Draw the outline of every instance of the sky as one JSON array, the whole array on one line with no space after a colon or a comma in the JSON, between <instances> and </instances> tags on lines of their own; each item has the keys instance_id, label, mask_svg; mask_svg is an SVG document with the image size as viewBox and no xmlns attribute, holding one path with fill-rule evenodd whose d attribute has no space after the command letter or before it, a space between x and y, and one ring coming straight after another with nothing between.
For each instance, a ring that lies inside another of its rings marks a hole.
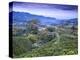
<instances>
[{"instance_id":1,"label":"sky","mask_svg":"<svg viewBox=\"0 0 80 60\"><path fill-rule=\"evenodd\" d=\"M78 10L77 12L78 8L78 7L74 5L66 5L52 4L47 4L35 3L31 3L21 2L17 3L19 2L14 2L13 5L13 11L20 12L25 12L35 15L43 16L48 17L59 19L73 19L79 17L77 16L78 14Z\"/></svg>"}]
</instances>

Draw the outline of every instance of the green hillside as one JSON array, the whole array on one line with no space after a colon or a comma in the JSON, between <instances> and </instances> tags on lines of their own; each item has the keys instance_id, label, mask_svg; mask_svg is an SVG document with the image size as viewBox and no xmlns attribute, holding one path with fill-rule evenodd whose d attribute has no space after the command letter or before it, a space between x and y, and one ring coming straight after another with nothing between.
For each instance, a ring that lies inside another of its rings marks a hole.
<instances>
[{"instance_id":1,"label":"green hillside","mask_svg":"<svg viewBox=\"0 0 80 60\"><path fill-rule=\"evenodd\" d=\"M71 29L73 28L66 26L68 27L63 26L65 27L54 26L56 27L46 27L45 29L38 31L38 29L37 28L33 29L29 27L32 27L32 23L29 25L28 26L29 32L27 29L28 33L27 31L26 35L20 35L16 36L15 34L13 37L13 54L14 52L13 56L16 57L35 57L48 56L52 56L67 55L71 55L78 54L78 37L77 32L77 28L75 25L75 29Z\"/></svg>"}]
</instances>

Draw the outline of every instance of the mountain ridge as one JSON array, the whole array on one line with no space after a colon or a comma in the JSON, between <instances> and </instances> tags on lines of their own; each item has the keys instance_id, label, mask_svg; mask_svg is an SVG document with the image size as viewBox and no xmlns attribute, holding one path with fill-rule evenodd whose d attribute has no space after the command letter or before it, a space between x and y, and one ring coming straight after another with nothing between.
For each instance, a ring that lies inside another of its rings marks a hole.
<instances>
[{"instance_id":1,"label":"mountain ridge","mask_svg":"<svg viewBox=\"0 0 80 60\"><path fill-rule=\"evenodd\" d=\"M77 18L66 20L67 19L63 20L60 20L53 17L54 18L42 16L30 14L31 13L21 12L17 12L13 11L8 14L11 15L12 13L12 18L14 22L18 23L23 22L24 23L30 20L35 19L39 20L42 24L62 24L66 22L69 23L73 23L77 24L78 22L77 21L78 19Z\"/></svg>"}]
</instances>

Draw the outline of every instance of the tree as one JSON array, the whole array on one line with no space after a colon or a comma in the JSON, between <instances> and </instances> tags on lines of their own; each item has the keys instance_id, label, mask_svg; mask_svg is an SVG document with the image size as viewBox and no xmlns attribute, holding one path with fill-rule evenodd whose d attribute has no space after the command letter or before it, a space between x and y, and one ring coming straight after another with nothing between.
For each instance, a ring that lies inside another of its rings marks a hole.
<instances>
[{"instance_id":1,"label":"tree","mask_svg":"<svg viewBox=\"0 0 80 60\"><path fill-rule=\"evenodd\" d=\"M29 33L36 34L38 33L38 26L40 22L38 21L39 20L33 19L27 22L27 30Z\"/></svg>"},{"instance_id":2,"label":"tree","mask_svg":"<svg viewBox=\"0 0 80 60\"><path fill-rule=\"evenodd\" d=\"M51 32L55 31L55 28L51 27L47 27L47 29L50 33Z\"/></svg>"},{"instance_id":3,"label":"tree","mask_svg":"<svg viewBox=\"0 0 80 60\"><path fill-rule=\"evenodd\" d=\"M33 43L34 43L38 40L38 36L33 34L29 34L27 37L27 40L29 40Z\"/></svg>"},{"instance_id":4,"label":"tree","mask_svg":"<svg viewBox=\"0 0 80 60\"><path fill-rule=\"evenodd\" d=\"M21 36L19 37L15 36L17 37L13 37L13 50L14 58L16 56L20 56L22 54L26 52L26 53L31 50L32 46L32 42L31 41L26 39L26 38Z\"/></svg>"}]
</instances>

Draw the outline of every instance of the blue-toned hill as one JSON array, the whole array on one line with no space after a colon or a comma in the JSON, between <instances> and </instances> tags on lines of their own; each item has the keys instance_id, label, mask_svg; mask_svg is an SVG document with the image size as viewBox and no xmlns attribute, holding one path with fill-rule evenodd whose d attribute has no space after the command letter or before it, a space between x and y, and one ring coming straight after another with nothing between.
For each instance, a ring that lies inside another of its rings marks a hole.
<instances>
[{"instance_id":1,"label":"blue-toned hill","mask_svg":"<svg viewBox=\"0 0 80 60\"><path fill-rule=\"evenodd\" d=\"M65 24L65 23L69 24L73 23L74 24L78 24L77 19L77 18L72 19L68 20L59 20L53 17L54 18L42 16L34 15L29 13L23 12L13 12L15 11L8 13L11 15L12 13L13 21L17 23L17 24L21 23L25 23L25 22L30 20L35 19L39 20L41 23L42 24L47 25L50 24L54 24L52 25L57 24Z\"/></svg>"}]
</instances>

